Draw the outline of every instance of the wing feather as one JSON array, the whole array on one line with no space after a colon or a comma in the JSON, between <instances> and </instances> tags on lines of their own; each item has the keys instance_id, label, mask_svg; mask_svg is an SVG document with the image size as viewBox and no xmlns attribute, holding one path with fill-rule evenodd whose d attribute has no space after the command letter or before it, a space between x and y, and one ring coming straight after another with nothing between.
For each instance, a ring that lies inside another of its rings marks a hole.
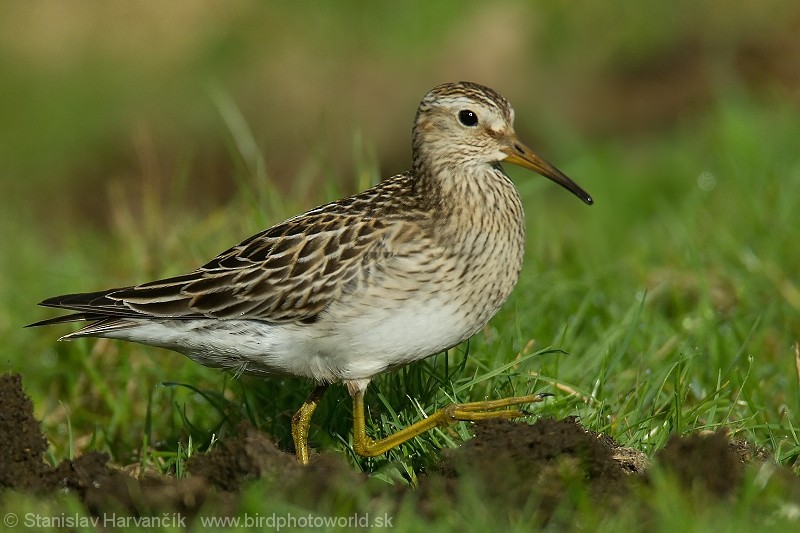
<instances>
[{"instance_id":1,"label":"wing feather","mask_svg":"<svg viewBox=\"0 0 800 533\"><path fill-rule=\"evenodd\" d=\"M102 327L117 327L113 319L160 317L182 319L200 318L249 319L277 322L297 321L311 323L334 301L346 291L354 289L384 259L396 253L399 243L419 236L420 222L428 219L421 210L415 213L416 206L405 205L400 208L394 203L403 201L396 189L410 186L411 176L398 175L359 195L317 208L272 227L227 250L191 273L133 286L92 293L66 295L45 300L40 305L77 311L76 320L109 320ZM37 324L65 321L71 317L62 317Z\"/></svg>"}]
</instances>

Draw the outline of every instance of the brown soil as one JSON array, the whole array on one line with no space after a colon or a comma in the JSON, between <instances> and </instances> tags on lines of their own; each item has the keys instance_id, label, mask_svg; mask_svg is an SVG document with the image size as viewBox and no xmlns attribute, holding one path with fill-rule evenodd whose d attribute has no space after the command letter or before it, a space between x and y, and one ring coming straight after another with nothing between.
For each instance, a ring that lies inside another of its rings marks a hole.
<instances>
[{"instance_id":1,"label":"brown soil","mask_svg":"<svg viewBox=\"0 0 800 533\"><path fill-rule=\"evenodd\" d=\"M610 437L587 430L576 419L540 420L533 425L496 419L474 425L475 436L457 449L443 451L439 470L420 476L418 489L389 485L355 470L341 454L325 453L313 457L310 466L300 467L293 454L280 450L268 435L246 424L240 425L238 435L223 442L209 453L196 455L188 461L189 476L181 479L151 474L136 477L109 464L107 454L91 452L53 468L42 460L48 444L33 413L32 401L23 392L20 375L0 375L0 440L4 445L4 453L0 454L0 502L8 489L43 495L64 491L75 493L93 515L112 512L143 516L154 513L178 512L190 519L207 503L219 513L233 513L247 483L255 479L271 480L281 489L284 501L312 509L319 503L354 494L411 495L422 514L432 517L448 510L466 486L479 492L478 496L502 509L519 509L536 502L538 519L549 520L567 494L581 489L591 499L612 507L624 503L634 483L647 484L647 460L641 452L620 446ZM662 471L671 472L687 490L701 490L716 497L727 497L736 491L743 477L743 461L767 460L765 452L740 441L730 441L722 432L673 438L654 460Z\"/></svg>"}]
</instances>

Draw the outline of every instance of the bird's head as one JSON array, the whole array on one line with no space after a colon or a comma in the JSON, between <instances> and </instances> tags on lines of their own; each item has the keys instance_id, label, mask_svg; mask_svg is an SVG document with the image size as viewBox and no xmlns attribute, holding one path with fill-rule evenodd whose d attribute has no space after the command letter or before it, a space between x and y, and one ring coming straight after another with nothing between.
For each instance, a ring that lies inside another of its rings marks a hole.
<instances>
[{"instance_id":1,"label":"bird's head","mask_svg":"<svg viewBox=\"0 0 800 533\"><path fill-rule=\"evenodd\" d=\"M513 127L514 110L505 98L490 88L469 82L459 82L440 85L428 92L420 103L414 124L413 145L415 165L435 161L440 165L469 167L479 165L494 166L501 162L512 163L534 171L564 187L588 204L594 203L591 196L554 166L539 156L518 139Z\"/></svg>"}]
</instances>

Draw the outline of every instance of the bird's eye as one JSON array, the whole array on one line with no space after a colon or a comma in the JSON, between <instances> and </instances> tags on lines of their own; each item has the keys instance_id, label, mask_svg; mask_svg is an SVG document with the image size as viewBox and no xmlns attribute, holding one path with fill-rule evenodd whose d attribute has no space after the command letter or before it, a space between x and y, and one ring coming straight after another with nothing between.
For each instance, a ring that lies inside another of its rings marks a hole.
<instances>
[{"instance_id":1,"label":"bird's eye","mask_svg":"<svg viewBox=\"0 0 800 533\"><path fill-rule=\"evenodd\" d=\"M460 121L463 125L471 127L477 125L478 121L478 117L477 117L476 113L470 110L461 110L458 115Z\"/></svg>"}]
</instances>

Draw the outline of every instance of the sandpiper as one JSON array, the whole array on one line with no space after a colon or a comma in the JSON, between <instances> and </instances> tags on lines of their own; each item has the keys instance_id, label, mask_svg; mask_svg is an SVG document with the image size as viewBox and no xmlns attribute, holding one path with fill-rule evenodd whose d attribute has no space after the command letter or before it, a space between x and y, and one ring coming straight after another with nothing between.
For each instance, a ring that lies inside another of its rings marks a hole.
<instances>
[{"instance_id":1,"label":"sandpiper","mask_svg":"<svg viewBox=\"0 0 800 533\"><path fill-rule=\"evenodd\" d=\"M413 124L411 170L389 178L364 192L312 209L252 236L188 274L122 288L45 299L40 305L71 310L77 313L38 322L33 326L75 321L92 322L62 339L91 336L119 339L175 350L202 364L255 375L290 375L312 379L317 385L292 419L292 433L298 461L309 462L308 436L311 417L327 386L343 382L353 399L354 451L363 456L376 456L436 426L453 421L522 416L521 411L507 407L539 401L541 394L451 405L384 439L372 440L365 431L364 392L374 376L452 348L477 332L496 312L513 289L521 269L524 247L524 213L518 192L499 164L504 161L530 169L565 187L589 205L594 200L573 181L518 140L513 128L514 110L504 97L487 87L467 82L441 84L423 96Z\"/></svg>"}]
</instances>

